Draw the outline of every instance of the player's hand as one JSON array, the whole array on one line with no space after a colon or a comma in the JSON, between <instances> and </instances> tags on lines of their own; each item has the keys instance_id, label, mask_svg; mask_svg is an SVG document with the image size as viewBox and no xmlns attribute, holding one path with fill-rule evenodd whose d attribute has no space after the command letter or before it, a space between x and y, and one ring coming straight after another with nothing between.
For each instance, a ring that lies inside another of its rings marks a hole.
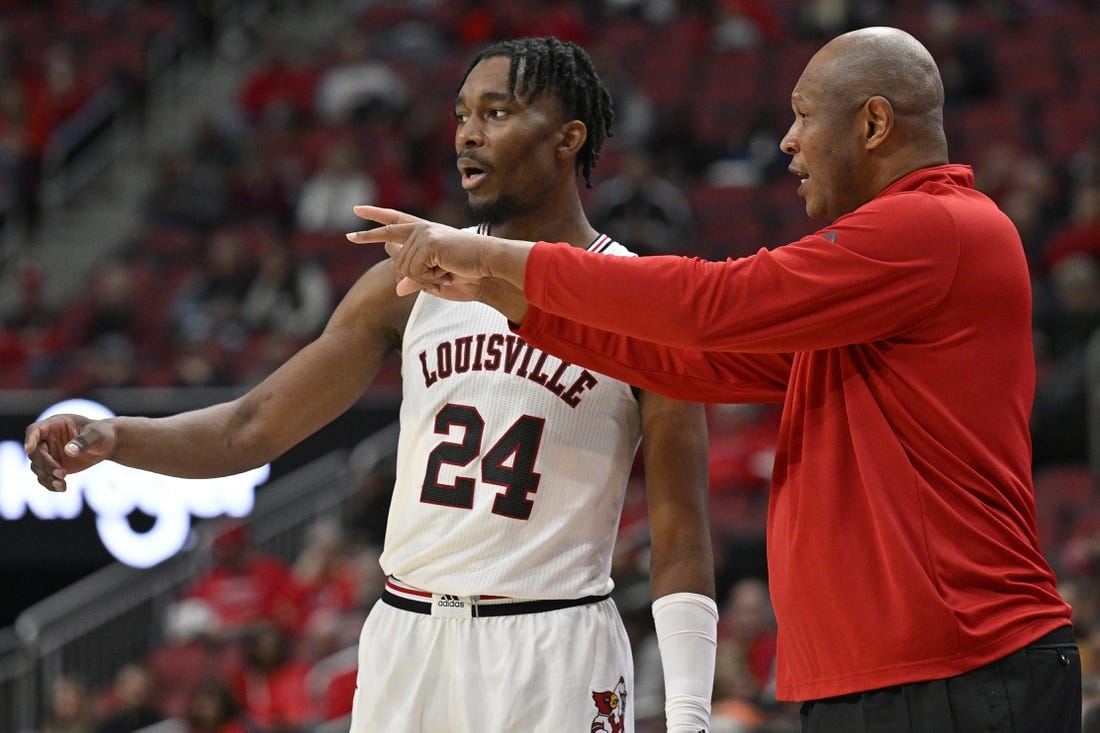
<instances>
[{"instance_id":1,"label":"player's hand","mask_svg":"<svg viewBox=\"0 0 1100 733\"><path fill-rule=\"evenodd\" d=\"M106 459L114 449L117 437L113 424L108 420L91 420L80 415L62 414L31 424L25 431L24 449L31 462L31 468L41 485L52 491L63 492L67 487L65 479L68 474L83 470Z\"/></svg>"},{"instance_id":2,"label":"player's hand","mask_svg":"<svg viewBox=\"0 0 1100 733\"><path fill-rule=\"evenodd\" d=\"M374 229L346 234L353 243L384 243L397 271L403 277L397 287L398 295L404 295L421 290L453 300L475 300L480 292L479 279L491 275L485 261L487 237L429 221L395 210L371 206L356 206L353 211L362 218L378 222L383 225ZM446 292L458 288L453 294Z\"/></svg>"}]
</instances>

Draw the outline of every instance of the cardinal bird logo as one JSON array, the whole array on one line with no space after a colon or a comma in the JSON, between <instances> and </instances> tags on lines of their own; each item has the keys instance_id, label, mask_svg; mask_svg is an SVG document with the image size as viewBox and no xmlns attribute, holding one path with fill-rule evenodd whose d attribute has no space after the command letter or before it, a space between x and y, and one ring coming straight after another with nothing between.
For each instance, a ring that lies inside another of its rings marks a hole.
<instances>
[{"instance_id":1,"label":"cardinal bird logo","mask_svg":"<svg viewBox=\"0 0 1100 733\"><path fill-rule=\"evenodd\" d=\"M591 724L591 733L622 733L625 729L626 701L627 695L624 678L620 677L615 687L610 690L592 692L593 700L597 709L597 713Z\"/></svg>"}]
</instances>

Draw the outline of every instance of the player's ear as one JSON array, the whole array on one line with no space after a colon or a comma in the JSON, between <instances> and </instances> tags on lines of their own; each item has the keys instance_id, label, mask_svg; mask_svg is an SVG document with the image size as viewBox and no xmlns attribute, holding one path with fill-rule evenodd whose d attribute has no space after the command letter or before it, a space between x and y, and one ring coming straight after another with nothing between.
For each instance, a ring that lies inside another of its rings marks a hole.
<instances>
[{"instance_id":1,"label":"player's ear","mask_svg":"<svg viewBox=\"0 0 1100 733\"><path fill-rule=\"evenodd\" d=\"M583 122L577 120L573 120L562 124L560 128L560 138L557 149L559 156L567 158L575 157L584 145L587 139L587 129Z\"/></svg>"}]
</instances>

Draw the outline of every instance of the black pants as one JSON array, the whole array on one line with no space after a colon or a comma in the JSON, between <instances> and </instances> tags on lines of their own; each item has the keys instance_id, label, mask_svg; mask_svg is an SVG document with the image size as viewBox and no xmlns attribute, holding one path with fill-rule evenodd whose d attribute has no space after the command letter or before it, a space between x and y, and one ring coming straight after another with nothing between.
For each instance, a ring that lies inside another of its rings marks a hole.
<instances>
[{"instance_id":1,"label":"black pants","mask_svg":"<svg viewBox=\"0 0 1100 733\"><path fill-rule=\"evenodd\" d=\"M801 707L801 728L803 733L1080 733L1082 696L1080 656L1072 630L1067 627L1054 631L1020 650L981 668L950 678L914 683L808 702Z\"/></svg>"}]
</instances>

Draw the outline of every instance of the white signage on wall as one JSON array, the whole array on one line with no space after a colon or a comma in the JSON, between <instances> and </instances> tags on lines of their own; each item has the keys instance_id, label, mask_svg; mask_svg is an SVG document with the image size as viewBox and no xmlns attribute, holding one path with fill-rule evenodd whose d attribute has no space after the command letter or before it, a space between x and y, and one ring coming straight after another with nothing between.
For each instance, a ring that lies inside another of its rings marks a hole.
<instances>
[{"instance_id":1,"label":"white signage on wall","mask_svg":"<svg viewBox=\"0 0 1100 733\"><path fill-rule=\"evenodd\" d=\"M0 445L0 519L19 520L27 513L42 520L73 519L83 511L85 504L95 513L98 533L106 549L121 562L137 567L150 567L174 555L182 549L190 532L191 516L206 518L222 515L241 517L248 515L253 508L255 487L267 480L270 474L270 463L240 474L212 479L181 479L123 466L108 461L67 477L67 492L51 492L38 484L20 441L2 441ZM107 407L92 401L75 399L62 402L47 409L38 419L61 413L77 413L97 420L115 416ZM155 519L152 527L143 532L136 531L127 518L135 509Z\"/></svg>"}]
</instances>

